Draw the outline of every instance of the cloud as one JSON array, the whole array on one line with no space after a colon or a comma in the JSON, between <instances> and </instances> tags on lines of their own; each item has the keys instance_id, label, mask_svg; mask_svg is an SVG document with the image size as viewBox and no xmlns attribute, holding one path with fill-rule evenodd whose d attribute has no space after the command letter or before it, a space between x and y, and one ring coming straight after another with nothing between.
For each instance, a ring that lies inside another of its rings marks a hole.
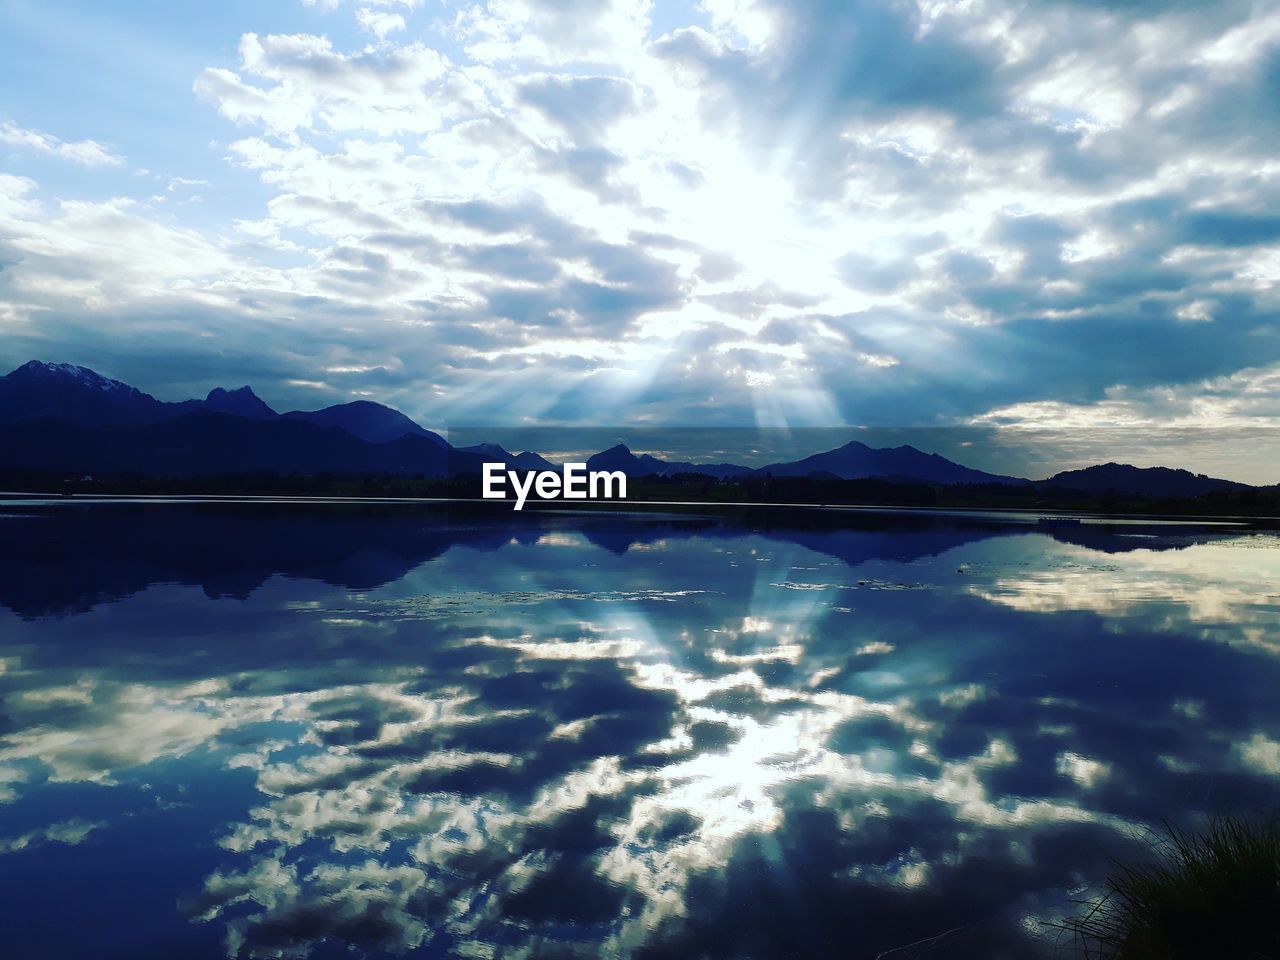
<instances>
[{"instance_id":1,"label":"cloud","mask_svg":"<svg viewBox=\"0 0 1280 960\"><path fill-rule=\"evenodd\" d=\"M52 156L85 167L119 166L124 163L124 158L110 150L107 146L90 139L74 142L63 141L51 134L21 127L10 121L2 121L0 125L0 142Z\"/></svg>"},{"instance_id":2,"label":"cloud","mask_svg":"<svg viewBox=\"0 0 1280 960\"><path fill-rule=\"evenodd\" d=\"M357 19L362 27L372 33L380 40L385 40L388 35L395 32L404 30L406 26L404 15L367 8L362 8L357 11Z\"/></svg>"},{"instance_id":3,"label":"cloud","mask_svg":"<svg viewBox=\"0 0 1280 960\"><path fill-rule=\"evenodd\" d=\"M576 143L594 143L603 139L611 125L636 104L636 93L632 83L617 77L581 77L548 75L531 78L519 84L519 100L536 108L548 119L556 124Z\"/></svg>"},{"instance_id":4,"label":"cloud","mask_svg":"<svg viewBox=\"0 0 1280 960\"><path fill-rule=\"evenodd\" d=\"M83 842L93 832L107 825L104 821L91 821L77 818L53 823L39 829L30 831L15 837L4 838L0 836L0 855L16 852L49 843L55 843L75 846Z\"/></svg>"},{"instance_id":5,"label":"cloud","mask_svg":"<svg viewBox=\"0 0 1280 960\"><path fill-rule=\"evenodd\" d=\"M456 32L465 45L468 55L478 62L489 64L524 60L556 65L577 61L613 63L630 60L640 54L647 35L652 5L651 0L491 0L485 4L464 8L456 17Z\"/></svg>"},{"instance_id":6,"label":"cloud","mask_svg":"<svg viewBox=\"0 0 1280 960\"><path fill-rule=\"evenodd\" d=\"M238 123L261 123L270 134L284 136L319 124L336 131L367 130L384 136L406 131L426 133L479 107L478 93L468 87L464 79L450 70L448 58L421 43L343 53L334 49L330 38L305 34L260 36L249 32L239 44L242 74L223 68L208 68L194 81L196 95L214 104L223 115Z\"/></svg>"}]
</instances>

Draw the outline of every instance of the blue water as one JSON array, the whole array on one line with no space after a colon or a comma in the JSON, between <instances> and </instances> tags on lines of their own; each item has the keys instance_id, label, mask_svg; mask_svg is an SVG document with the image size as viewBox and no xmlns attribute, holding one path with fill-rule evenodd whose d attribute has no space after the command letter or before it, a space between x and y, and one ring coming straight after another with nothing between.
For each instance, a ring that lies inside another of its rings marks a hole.
<instances>
[{"instance_id":1,"label":"blue water","mask_svg":"<svg viewBox=\"0 0 1280 960\"><path fill-rule=\"evenodd\" d=\"M444 506L29 503L3 504L0 537L0 938L13 958L388 957L877 957L1001 957L1070 956L1057 924L1097 892L1114 859L1140 854L1160 819L1193 824L1207 813L1271 811L1280 796L1280 537L1236 528L1097 524L1047 530L1014 518L806 512L770 520L496 511L464 514Z\"/></svg>"}]
</instances>

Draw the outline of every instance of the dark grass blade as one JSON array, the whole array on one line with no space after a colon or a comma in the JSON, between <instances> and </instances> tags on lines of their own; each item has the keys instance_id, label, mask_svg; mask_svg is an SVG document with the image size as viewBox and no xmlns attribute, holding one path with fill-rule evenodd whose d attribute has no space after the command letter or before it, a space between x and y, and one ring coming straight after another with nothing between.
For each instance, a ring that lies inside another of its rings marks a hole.
<instances>
[{"instance_id":1,"label":"dark grass blade","mask_svg":"<svg viewBox=\"0 0 1280 960\"><path fill-rule=\"evenodd\" d=\"M1280 960L1280 818L1257 823L1238 818L1213 818L1202 832L1192 832L1164 823L1162 836L1152 840L1150 860L1120 865L1107 881L1108 892L1080 916L1065 925L1075 936L1077 948L1084 957L1108 960L1201 960L1218 957L1246 960Z\"/></svg>"}]
</instances>

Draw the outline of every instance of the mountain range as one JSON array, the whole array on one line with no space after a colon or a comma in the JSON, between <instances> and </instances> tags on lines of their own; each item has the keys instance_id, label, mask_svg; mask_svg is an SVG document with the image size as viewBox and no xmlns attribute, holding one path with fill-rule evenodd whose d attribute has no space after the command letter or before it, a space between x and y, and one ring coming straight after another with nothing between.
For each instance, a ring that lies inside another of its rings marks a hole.
<instances>
[{"instance_id":1,"label":"mountain range","mask_svg":"<svg viewBox=\"0 0 1280 960\"><path fill-rule=\"evenodd\" d=\"M435 478L479 473L484 462L499 462L513 470L555 470L556 466L534 451L513 454L493 443L456 447L395 409L365 399L314 410L277 413L248 387L211 390L205 398L169 403L79 365L32 361L0 378L0 469L91 475L195 476L255 472L290 474L380 474ZM895 482L938 485L988 484L1167 497L1194 497L1215 491L1248 489L1248 485L1164 467L1140 468L1114 462L1066 472L1038 481L987 473L911 447L874 448L855 440L835 449L757 468L728 463L705 464L663 460L620 444L587 458L588 470L619 470L631 477L700 474L723 480L752 477L838 479L876 478Z\"/></svg>"}]
</instances>

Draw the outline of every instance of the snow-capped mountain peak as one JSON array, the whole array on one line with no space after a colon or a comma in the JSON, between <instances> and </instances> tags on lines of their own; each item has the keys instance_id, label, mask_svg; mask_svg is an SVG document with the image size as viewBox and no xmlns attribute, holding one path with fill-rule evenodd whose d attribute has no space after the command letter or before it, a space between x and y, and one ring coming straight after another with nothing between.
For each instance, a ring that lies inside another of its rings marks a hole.
<instances>
[{"instance_id":1,"label":"snow-capped mountain peak","mask_svg":"<svg viewBox=\"0 0 1280 960\"><path fill-rule=\"evenodd\" d=\"M136 388L117 380L105 377L89 368L69 363L51 363L33 360L19 368L18 372L25 372L27 376L39 376L72 380L81 385L107 392L121 392L130 394L139 393Z\"/></svg>"}]
</instances>

